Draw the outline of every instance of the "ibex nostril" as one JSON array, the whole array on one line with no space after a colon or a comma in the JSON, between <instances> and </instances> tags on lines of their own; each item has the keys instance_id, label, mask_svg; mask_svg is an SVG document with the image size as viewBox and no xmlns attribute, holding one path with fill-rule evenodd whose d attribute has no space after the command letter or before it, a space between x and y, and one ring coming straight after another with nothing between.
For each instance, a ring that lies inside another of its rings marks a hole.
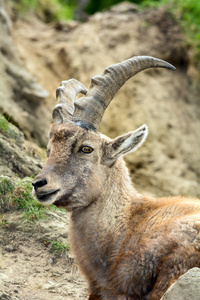
<instances>
[{"instance_id":1,"label":"ibex nostril","mask_svg":"<svg viewBox=\"0 0 200 300\"><path fill-rule=\"evenodd\" d=\"M35 190L36 190L41 187L42 187L47 184L47 180L44 178L45 179L41 179L37 181L32 183L33 187L34 185Z\"/></svg>"}]
</instances>

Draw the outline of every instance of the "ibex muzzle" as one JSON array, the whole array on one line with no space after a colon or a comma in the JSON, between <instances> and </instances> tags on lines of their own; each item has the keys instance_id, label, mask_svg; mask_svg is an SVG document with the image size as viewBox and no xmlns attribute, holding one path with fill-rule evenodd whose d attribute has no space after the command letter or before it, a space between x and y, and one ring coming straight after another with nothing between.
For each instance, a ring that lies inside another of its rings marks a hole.
<instances>
[{"instance_id":1,"label":"ibex muzzle","mask_svg":"<svg viewBox=\"0 0 200 300\"><path fill-rule=\"evenodd\" d=\"M87 278L89 285L89 300L115 300L120 299L147 300L159 300L170 285L181 275L193 267L200 267L200 200L179 197L152 199L139 194L133 186L122 156L135 150L145 141L149 129L144 125L134 131L125 134L112 140L97 131L105 110L121 86L131 77L142 70L152 67L162 67L174 70L173 66L163 61L150 57L143 57L134 57L121 63L108 67L101 76L97 76L92 79L91 87L87 90L83 85L73 79L63 82L56 93L59 102L53 110L53 123L50 129L47 163L33 183L35 195L40 203L62 206L71 211L69 238L75 258L80 268ZM76 96L79 92L84 93L83 97L75 100Z\"/></svg>"}]
</instances>

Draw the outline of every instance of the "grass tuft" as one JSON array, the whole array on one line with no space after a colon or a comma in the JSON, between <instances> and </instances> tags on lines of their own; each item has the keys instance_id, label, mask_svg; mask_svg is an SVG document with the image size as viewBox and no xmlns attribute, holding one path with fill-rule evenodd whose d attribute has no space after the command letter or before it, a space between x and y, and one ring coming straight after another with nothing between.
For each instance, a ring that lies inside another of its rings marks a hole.
<instances>
[{"instance_id":1,"label":"grass tuft","mask_svg":"<svg viewBox=\"0 0 200 300\"><path fill-rule=\"evenodd\" d=\"M60 238L56 238L52 240L45 240L41 242L47 247L49 247L49 252L54 255L52 256L58 256L56 257L60 256L67 255L67 253L70 249L70 246L67 244L66 246Z\"/></svg>"},{"instance_id":2,"label":"grass tuft","mask_svg":"<svg viewBox=\"0 0 200 300\"><path fill-rule=\"evenodd\" d=\"M26 222L35 222L40 220L40 219L45 217L45 213L46 209L36 201L32 194L32 178L27 178L14 182L9 179L5 176L1 176L0 183L0 191L1 199L0 203L3 211L8 211L12 209L16 209L22 211L23 220Z\"/></svg>"},{"instance_id":3,"label":"grass tuft","mask_svg":"<svg viewBox=\"0 0 200 300\"><path fill-rule=\"evenodd\" d=\"M70 248L69 245L65 245L62 241L62 240L58 238L58 239L51 242L50 250L48 250L52 253L54 254L52 255L61 255L65 254L66 255Z\"/></svg>"},{"instance_id":4,"label":"grass tuft","mask_svg":"<svg viewBox=\"0 0 200 300\"><path fill-rule=\"evenodd\" d=\"M44 217L45 208L36 201L33 197L31 191L32 191L32 187L30 183L28 182L22 182L21 186L21 181L16 187L13 192L12 197L13 202L16 203L17 207L18 210L22 210L23 212L23 217L24 221L34 222L39 220Z\"/></svg>"},{"instance_id":5,"label":"grass tuft","mask_svg":"<svg viewBox=\"0 0 200 300\"><path fill-rule=\"evenodd\" d=\"M39 204L32 195L32 186L31 181L32 183L32 178L27 178L25 179L19 180L11 196L12 200L16 205L18 210L22 210L23 212L23 218L25 222L32 222L39 221L40 219L45 217L45 207Z\"/></svg>"},{"instance_id":6,"label":"grass tuft","mask_svg":"<svg viewBox=\"0 0 200 300\"><path fill-rule=\"evenodd\" d=\"M10 119L10 117L9 117L6 119L1 113L0 116L0 132L7 135L8 136L12 138L15 136L15 132L11 127L11 125L9 121Z\"/></svg>"}]
</instances>

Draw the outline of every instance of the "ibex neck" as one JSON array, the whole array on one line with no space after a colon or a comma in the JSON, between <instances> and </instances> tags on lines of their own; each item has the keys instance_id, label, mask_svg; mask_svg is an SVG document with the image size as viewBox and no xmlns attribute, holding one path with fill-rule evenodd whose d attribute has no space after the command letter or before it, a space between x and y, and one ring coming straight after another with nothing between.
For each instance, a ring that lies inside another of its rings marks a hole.
<instances>
[{"instance_id":1,"label":"ibex neck","mask_svg":"<svg viewBox=\"0 0 200 300\"><path fill-rule=\"evenodd\" d=\"M103 190L102 197L101 201L105 203L105 205L112 203L116 206L123 206L130 203L134 201L134 199L138 197L139 195L133 186L132 183L128 170L123 159L119 159L116 163L111 169L111 173L108 178L105 184L105 186Z\"/></svg>"},{"instance_id":2,"label":"ibex neck","mask_svg":"<svg viewBox=\"0 0 200 300\"><path fill-rule=\"evenodd\" d=\"M109 172L102 188L102 192L98 199L86 208L78 209L73 211L71 216L70 235L71 244L77 260L82 267L83 272L89 277L90 271L90 267L85 263L89 257L94 257L94 270L96 262L102 270L102 276L105 277L105 268L110 251L123 240L123 232L127 230L127 220L129 216L130 207L133 203L142 201L142 197L136 191L133 187L127 169L123 160L119 160L115 165L110 168ZM104 242L106 241L111 241L108 243Z\"/></svg>"}]
</instances>

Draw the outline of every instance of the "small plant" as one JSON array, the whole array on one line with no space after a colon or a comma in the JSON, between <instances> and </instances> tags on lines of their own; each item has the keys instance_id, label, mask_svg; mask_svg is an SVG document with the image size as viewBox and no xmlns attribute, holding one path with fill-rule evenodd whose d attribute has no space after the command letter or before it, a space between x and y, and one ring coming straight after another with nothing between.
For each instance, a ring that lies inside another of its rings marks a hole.
<instances>
[{"instance_id":1,"label":"small plant","mask_svg":"<svg viewBox=\"0 0 200 300\"><path fill-rule=\"evenodd\" d=\"M58 207L53 204L50 206L50 207L52 211L59 212L66 212L66 209L61 207Z\"/></svg>"},{"instance_id":2,"label":"small plant","mask_svg":"<svg viewBox=\"0 0 200 300\"><path fill-rule=\"evenodd\" d=\"M9 121L10 119L10 117L9 117L6 119L1 113L0 118L0 133L1 131L4 135L5 134L10 137L14 137L12 136L16 134L15 133L14 130L11 129L11 125Z\"/></svg>"},{"instance_id":3,"label":"small plant","mask_svg":"<svg viewBox=\"0 0 200 300\"><path fill-rule=\"evenodd\" d=\"M69 245L65 245L62 241L62 240L58 238L57 240L51 241L46 241L50 243L50 248L49 252L56 256L60 255L60 256L64 254L65 255L66 255L70 248Z\"/></svg>"},{"instance_id":4,"label":"small plant","mask_svg":"<svg viewBox=\"0 0 200 300\"><path fill-rule=\"evenodd\" d=\"M25 178L27 179L19 180L11 196L13 201L16 203L17 207L18 210L22 210L24 214L23 215L24 221L28 221L32 222L39 221L43 216L44 218L45 208L36 201L32 195L32 183L31 185L32 178Z\"/></svg>"},{"instance_id":5,"label":"small plant","mask_svg":"<svg viewBox=\"0 0 200 300\"><path fill-rule=\"evenodd\" d=\"M0 115L0 130L4 132L7 132L9 129L9 120L6 120L4 116L2 115Z\"/></svg>"},{"instance_id":6,"label":"small plant","mask_svg":"<svg viewBox=\"0 0 200 300\"><path fill-rule=\"evenodd\" d=\"M0 178L0 209L4 210L3 211L11 209L13 206L12 200L11 202L10 200L10 195L13 191L15 186L11 179L9 177L1 175Z\"/></svg>"},{"instance_id":7,"label":"small plant","mask_svg":"<svg viewBox=\"0 0 200 300\"><path fill-rule=\"evenodd\" d=\"M1 175L0 178L0 194L5 195L9 192L12 192L14 188L14 184L9 177Z\"/></svg>"},{"instance_id":8,"label":"small plant","mask_svg":"<svg viewBox=\"0 0 200 300\"><path fill-rule=\"evenodd\" d=\"M5 176L1 176L0 181L0 191L1 199L0 201L1 207L4 211L9 210L14 208L23 212L23 218L25 222L33 222L38 221L45 216L45 212L47 209L41 205L36 201L32 195L32 178L27 178L13 182Z\"/></svg>"}]
</instances>

